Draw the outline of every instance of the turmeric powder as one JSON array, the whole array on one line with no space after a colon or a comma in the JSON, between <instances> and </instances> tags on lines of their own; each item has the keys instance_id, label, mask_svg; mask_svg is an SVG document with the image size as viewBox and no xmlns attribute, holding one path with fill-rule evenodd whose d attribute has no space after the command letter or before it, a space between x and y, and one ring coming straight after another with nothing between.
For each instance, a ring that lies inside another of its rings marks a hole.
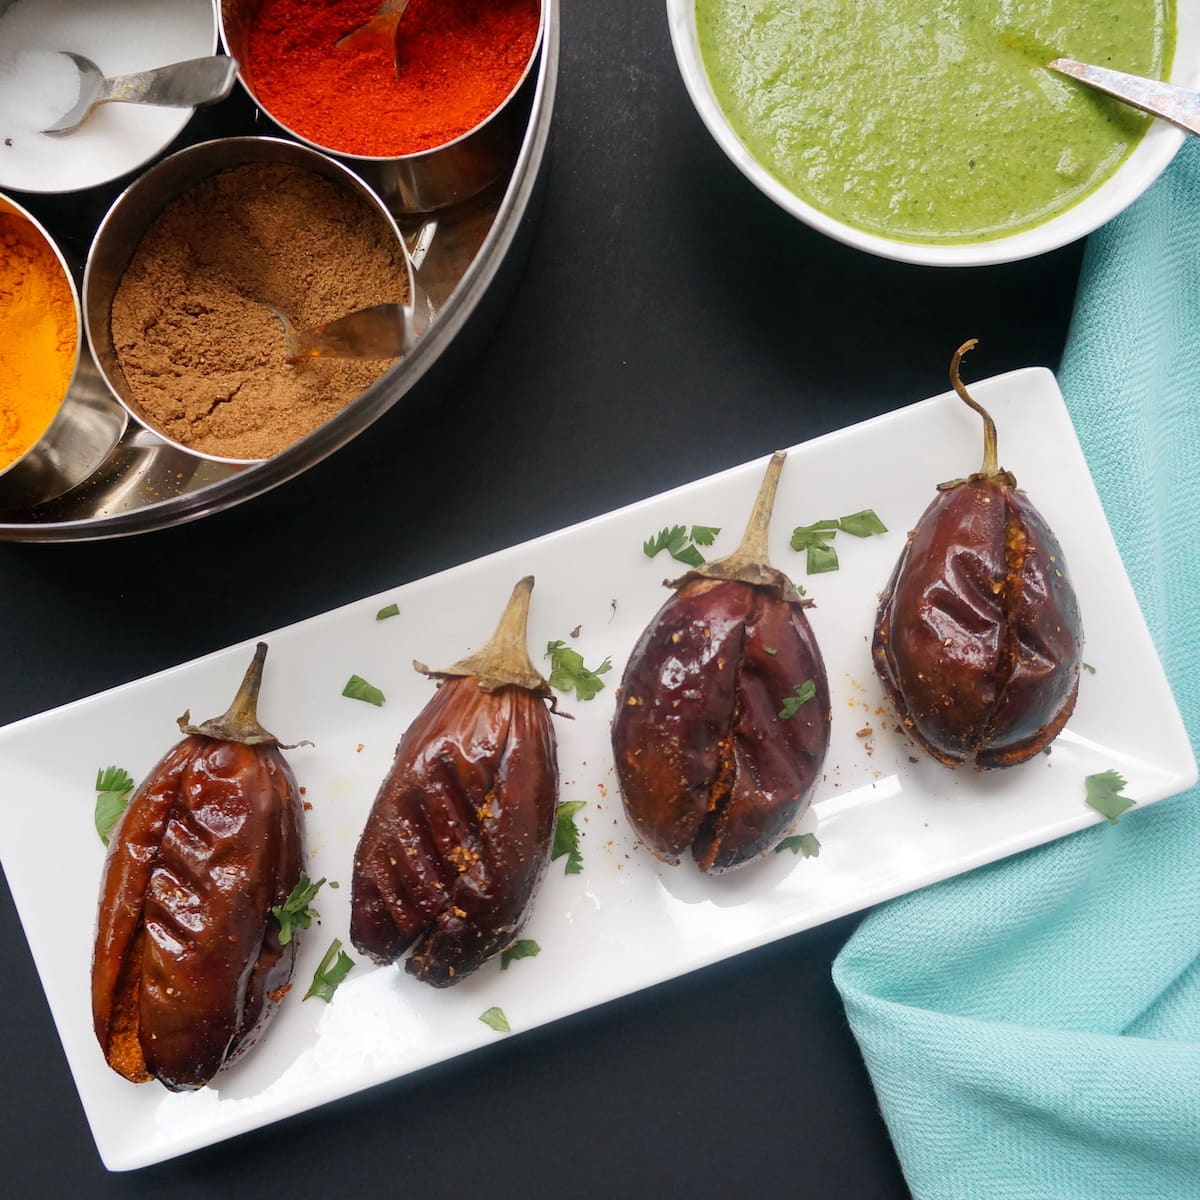
<instances>
[{"instance_id":1,"label":"turmeric powder","mask_svg":"<svg viewBox=\"0 0 1200 1200\"><path fill-rule=\"evenodd\" d=\"M5 469L37 442L56 414L73 376L78 342L78 329L74 299L68 278L53 249L32 223L15 213L0 211L0 470Z\"/></svg>"}]
</instances>

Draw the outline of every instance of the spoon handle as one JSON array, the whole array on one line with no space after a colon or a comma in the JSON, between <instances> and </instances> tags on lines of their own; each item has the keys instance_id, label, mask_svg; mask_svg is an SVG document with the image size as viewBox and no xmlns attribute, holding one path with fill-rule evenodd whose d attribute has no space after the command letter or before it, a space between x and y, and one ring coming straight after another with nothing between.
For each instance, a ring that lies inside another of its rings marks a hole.
<instances>
[{"instance_id":1,"label":"spoon handle","mask_svg":"<svg viewBox=\"0 0 1200 1200\"><path fill-rule=\"evenodd\" d=\"M404 304L391 303L378 305L357 311L323 325L300 330L275 309L276 313L283 320L287 339L287 359L291 362L312 358L386 359L401 356L410 348L413 340L413 331Z\"/></svg>"},{"instance_id":2,"label":"spoon handle","mask_svg":"<svg viewBox=\"0 0 1200 1200\"><path fill-rule=\"evenodd\" d=\"M224 99L233 87L237 69L236 61L224 55L214 55L180 62L158 68L105 79L95 102L133 102L169 107L191 107Z\"/></svg>"},{"instance_id":3,"label":"spoon handle","mask_svg":"<svg viewBox=\"0 0 1200 1200\"><path fill-rule=\"evenodd\" d=\"M1117 98L1134 107L1165 120L1191 133L1200 135L1200 93L1178 86L1060 57L1049 63L1050 69L1069 76Z\"/></svg>"},{"instance_id":4,"label":"spoon handle","mask_svg":"<svg viewBox=\"0 0 1200 1200\"><path fill-rule=\"evenodd\" d=\"M368 21L339 38L335 45L340 49L360 47L373 42L383 44L388 50L392 48L401 19L410 0L381 0L378 10Z\"/></svg>"}]
</instances>

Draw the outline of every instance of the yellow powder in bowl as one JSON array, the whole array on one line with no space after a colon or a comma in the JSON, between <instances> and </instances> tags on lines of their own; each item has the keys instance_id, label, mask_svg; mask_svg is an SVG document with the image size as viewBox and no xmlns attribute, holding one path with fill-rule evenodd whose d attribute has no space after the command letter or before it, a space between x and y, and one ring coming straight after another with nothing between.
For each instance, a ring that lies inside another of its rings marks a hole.
<instances>
[{"instance_id":1,"label":"yellow powder in bowl","mask_svg":"<svg viewBox=\"0 0 1200 1200\"><path fill-rule=\"evenodd\" d=\"M13 213L0 212L0 471L8 467L37 442L52 421L66 393L74 371L77 342L76 308L70 284L55 252L32 224Z\"/></svg>"}]
</instances>

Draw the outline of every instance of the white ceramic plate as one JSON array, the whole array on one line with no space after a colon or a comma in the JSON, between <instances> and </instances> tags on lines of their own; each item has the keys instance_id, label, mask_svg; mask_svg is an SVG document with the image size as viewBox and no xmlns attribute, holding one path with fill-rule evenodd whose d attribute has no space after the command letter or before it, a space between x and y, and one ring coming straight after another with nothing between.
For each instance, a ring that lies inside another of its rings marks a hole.
<instances>
[{"instance_id":1,"label":"white ceramic plate","mask_svg":"<svg viewBox=\"0 0 1200 1200\"><path fill-rule=\"evenodd\" d=\"M794 448L783 472L773 527L772 555L818 602L810 617L825 653L834 706L833 743L815 805L802 827L819 832L820 858L778 854L718 879L658 864L631 837L617 792L607 734L616 682L637 635L667 595L660 582L684 569L664 557L645 559L642 541L667 524L721 525L712 555L728 552L737 542L764 468L764 459L270 634L261 717L285 741L313 738L317 746L288 752L308 801L309 874L341 882L318 897L323 922L304 938L292 991L259 1046L205 1090L181 1095L125 1082L106 1067L91 1031L89 992L92 921L63 911L60 880L73 877L84 896L99 882L104 852L91 823L96 769L117 763L140 780L177 737L173 718L186 707L198 718L224 712L252 651L246 643L0 730L0 794L21 798L0 824L0 855L101 1155L111 1170L130 1169L186 1152L483 1045L499 1036L477 1019L491 1005L503 1008L516 1035L530 1028L1093 824L1100 819L1084 802L1084 775L1115 767L1141 806L1188 788L1197 778L1190 745L1122 567L1055 381L1049 372L1031 368L974 386L999 423L1002 458L1056 529L1071 566L1084 616L1087 662L1076 713L1048 756L998 774L955 773L923 758L895 732L869 658L869 634L879 589L937 482L976 470L982 453L979 421L950 393ZM611 655L610 686L591 702L563 701L576 720L557 722L563 800L581 800L583 873L567 877L562 859L552 865L525 933L543 949L502 972L494 961L453 989L441 991L360 960L331 1003L299 1000L332 936L347 940L351 853L401 732L433 691L410 661L447 665L487 639L515 580L535 574L530 641L535 659L551 639L573 640L590 667ZM875 507L892 532L869 540L840 537L841 571L808 578L788 542L792 527ZM380 709L340 695L352 672L381 687L388 700ZM392 601L401 615L377 622L376 611ZM52 871L42 853L55 846Z\"/></svg>"}]
</instances>

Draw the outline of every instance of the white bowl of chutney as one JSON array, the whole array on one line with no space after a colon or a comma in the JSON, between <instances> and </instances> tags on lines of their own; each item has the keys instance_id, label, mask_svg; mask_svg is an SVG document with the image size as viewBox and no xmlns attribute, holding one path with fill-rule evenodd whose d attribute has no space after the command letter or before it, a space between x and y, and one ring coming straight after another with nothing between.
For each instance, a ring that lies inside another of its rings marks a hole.
<instances>
[{"instance_id":1,"label":"white bowl of chutney","mask_svg":"<svg viewBox=\"0 0 1200 1200\"><path fill-rule=\"evenodd\" d=\"M666 0L671 38L686 88L704 124L729 159L759 189L787 212L836 240L887 258L926 265L976 266L1028 258L1076 241L1121 212L1159 176L1181 146L1186 134L1045 69L1059 55L1195 87L1200 81L1200 5L1191 0L1032 0L1016 9L986 0L898 0L864 5L853 0ZM1025 26L1003 25L1002 12L1019 11Z\"/></svg>"}]
</instances>

